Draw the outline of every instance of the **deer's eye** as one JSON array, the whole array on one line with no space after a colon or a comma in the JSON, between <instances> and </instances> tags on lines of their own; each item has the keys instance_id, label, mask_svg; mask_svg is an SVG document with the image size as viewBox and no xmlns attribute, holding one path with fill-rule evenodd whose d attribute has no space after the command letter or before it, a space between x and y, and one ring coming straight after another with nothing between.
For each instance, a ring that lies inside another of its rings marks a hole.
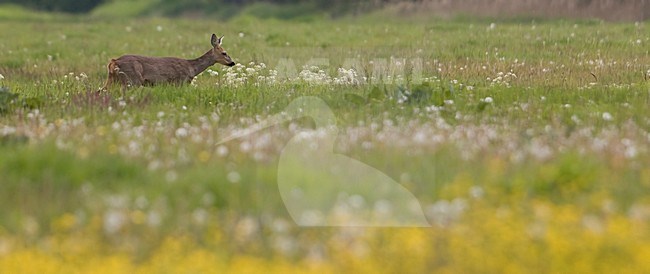
<instances>
[{"instance_id":1,"label":"deer's eye","mask_svg":"<svg viewBox=\"0 0 650 274\"><path fill-rule=\"evenodd\" d=\"M227 53L226 52L222 52L222 55L227 56Z\"/></svg>"}]
</instances>

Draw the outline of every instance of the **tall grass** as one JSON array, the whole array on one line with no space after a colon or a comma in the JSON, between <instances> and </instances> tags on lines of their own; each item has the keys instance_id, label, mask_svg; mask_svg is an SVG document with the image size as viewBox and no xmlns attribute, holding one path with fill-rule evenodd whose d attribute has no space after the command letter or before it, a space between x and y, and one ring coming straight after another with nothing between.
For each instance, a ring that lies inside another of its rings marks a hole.
<instances>
[{"instance_id":1,"label":"tall grass","mask_svg":"<svg viewBox=\"0 0 650 274\"><path fill-rule=\"evenodd\" d=\"M509 21L362 18L307 22L289 22L241 16L228 22L158 18L115 20L55 16L48 19L5 20L0 26L0 83L12 97L0 102L5 110L0 119L0 273L35 271L68 273L104 270L108 272L244 271L473 272L589 272L596 271L647 272L650 177L648 121L650 58L648 25L574 21ZM334 151L364 162L391 177L416 195L433 227L424 229L366 228L304 228L294 225L277 191L277 160L288 140L299 132L313 127L313 121L300 118L221 145L219 140L279 112L299 96L318 96L334 111L339 129ZM125 53L195 58L209 49L210 33L225 35L224 49L250 72L241 83L229 80L233 69L216 66L198 77L193 85L147 87L96 94L104 79L106 61ZM370 80L375 64L401 61L421 61L421 71L409 64L403 71L404 81ZM297 72L266 81L252 76L282 68L290 59ZM335 83L339 68L357 63L358 82ZM315 72L298 74L316 63L330 81L316 80ZM266 69L254 68L264 62Z\"/></svg>"}]
</instances>

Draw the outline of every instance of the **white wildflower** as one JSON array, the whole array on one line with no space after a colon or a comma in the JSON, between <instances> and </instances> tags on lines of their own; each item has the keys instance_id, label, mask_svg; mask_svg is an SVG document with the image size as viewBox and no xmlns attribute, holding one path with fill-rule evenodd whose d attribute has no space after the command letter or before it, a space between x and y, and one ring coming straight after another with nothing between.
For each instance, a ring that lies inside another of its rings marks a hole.
<instances>
[{"instance_id":1,"label":"white wildflower","mask_svg":"<svg viewBox=\"0 0 650 274\"><path fill-rule=\"evenodd\" d=\"M493 78L487 77L487 81L491 81L490 85L493 86L501 86L510 87L510 83L513 79L517 78L517 75L512 71L506 73L502 72L498 72L496 76L496 77Z\"/></svg>"},{"instance_id":2,"label":"white wildflower","mask_svg":"<svg viewBox=\"0 0 650 274\"><path fill-rule=\"evenodd\" d=\"M339 76L333 80L335 83L341 85L356 85L360 84L356 71L352 69L339 68L338 71Z\"/></svg>"},{"instance_id":3,"label":"white wildflower","mask_svg":"<svg viewBox=\"0 0 650 274\"><path fill-rule=\"evenodd\" d=\"M307 83L315 85L319 85L330 84L332 81L331 77L318 67L316 66L312 66L310 67L303 67L303 70L299 74L299 79Z\"/></svg>"},{"instance_id":4,"label":"white wildflower","mask_svg":"<svg viewBox=\"0 0 650 274\"><path fill-rule=\"evenodd\" d=\"M217 149L217 155L221 157L223 157L227 156L228 152L229 151L227 147L223 145L220 145Z\"/></svg>"},{"instance_id":5,"label":"white wildflower","mask_svg":"<svg viewBox=\"0 0 650 274\"><path fill-rule=\"evenodd\" d=\"M604 112L602 115L602 119L606 121L610 121L613 120L613 116L608 112Z\"/></svg>"},{"instance_id":6,"label":"white wildflower","mask_svg":"<svg viewBox=\"0 0 650 274\"><path fill-rule=\"evenodd\" d=\"M207 72L212 76L218 76L219 74L218 72L210 69L208 69Z\"/></svg>"},{"instance_id":7,"label":"white wildflower","mask_svg":"<svg viewBox=\"0 0 650 274\"><path fill-rule=\"evenodd\" d=\"M449 226L459 219L462 215L468 208L467 201L461 198L456 198L451 201L443 200L437 201L437 202L426 207L425 211L428 217L437 225L443 227Z\"/></svg>"},{"instance_id":8,"label":"white wildflower","mask_svg":"<svg viewBox=\"0 0 650 274\"><path fill-rule=\"evenodd\" d=\"M103 222L103 226L104 230L107 234L114 234L120 231L120 229L126 224L127 220L126 216L123 212L116 210L110 210L104 214Z\"/></svg>"},{"instance_id":9,"label":"white wildflower","mask_svg":"<svg viewBox=\"0 0 650 274\"><path fill-rule=\"evenodd\" d=\"M184 128L180 127L182 128L178 128L175 133L176 137L182 138L187 137L189 132L188 131L186 128Z\"/></svg>"},{"instance_id":10,"label":"white wildflower","mask_svg":"<svg viewBox=\"0 0 650 274\"><path fill-rule=\"evenodd\" d=\"M239 173L235 171L232 171L227 174L227 180L232 183L238 183L241 179L241 177Z\"/></svg>"}]
</instances>

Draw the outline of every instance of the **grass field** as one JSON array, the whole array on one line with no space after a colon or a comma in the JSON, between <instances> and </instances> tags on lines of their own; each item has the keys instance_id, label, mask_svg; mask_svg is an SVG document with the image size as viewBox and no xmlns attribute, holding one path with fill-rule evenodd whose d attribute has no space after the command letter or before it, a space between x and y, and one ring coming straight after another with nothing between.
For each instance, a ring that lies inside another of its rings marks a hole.
<instances>
[{"instance_id":1,"label":"grass field","mask_svg":"<svg viewBox=\"0 0 650 274\"><path fill-rule=\"evenodd\" d=\"M650 25L646 23L606 23L598 21L492 20L467 19L441 20L420 18L398 19L379 14L333 21L314 19L293 22L240 17L224 22L202 19L107 19L0 12L0 273L126 273L299 272L401 272L498 273L509 272L650 273L650 63ZM298 227L293 221L279 196L277 181L278 158L289 138L315 125L310 119L296 119L220 145L220 140L280 112L296 98L313 95L324 100L335 115L339 131L334 151L366 163L394 179L418 197L431 228ZM223 46L240 66L229 68L217 65L196 78L192 85L137 88L122 94L119 89L96 94L105 79L107 61L126 53L194 58L209 50L211 33L225 35Z\"/></svg>"}]
</instances>

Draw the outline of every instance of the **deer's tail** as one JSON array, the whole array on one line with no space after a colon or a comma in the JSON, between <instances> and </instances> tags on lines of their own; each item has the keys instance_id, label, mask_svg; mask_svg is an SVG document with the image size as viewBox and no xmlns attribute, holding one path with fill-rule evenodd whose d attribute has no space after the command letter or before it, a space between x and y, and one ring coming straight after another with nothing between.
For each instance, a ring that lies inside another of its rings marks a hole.
<instances>
[{"instance_id":1,"label":"deer's tail","mask_svg":"<svg viewBox=\"0 0 650 274\"><path fill-rule=\"evenodd\" d=\"M100 90L101 91L107 91L108 89L114 82L117 78L120 71L120 69L116 62L116 59L111 59L107 66L108 74L107 79L104 85Z\"/></svg>"}]
</instances>

